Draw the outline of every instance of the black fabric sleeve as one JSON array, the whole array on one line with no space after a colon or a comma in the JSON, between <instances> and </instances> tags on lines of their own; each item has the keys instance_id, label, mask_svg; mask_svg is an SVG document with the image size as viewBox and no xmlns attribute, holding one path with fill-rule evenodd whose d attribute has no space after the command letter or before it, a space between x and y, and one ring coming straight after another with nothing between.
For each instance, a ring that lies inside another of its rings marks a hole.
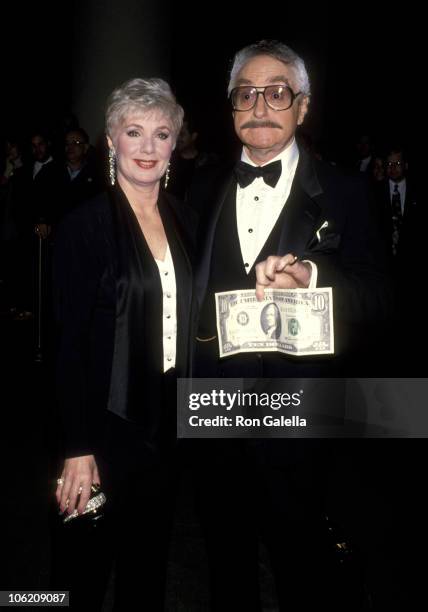
<instances>
[{"instance_id":1,"label":"black fabric sleeve","mask_svg":"<svg viewBox=\"0 0 428 612\"><path fill-rule=\"evenodd\" d=\"M60 224L55 240L53 264L53 287L54 309L58 332L57 353L56 384L57 397L63 430L65 457L79 456L93 453L93 442L90 435L89 412L92 408L89 404L89 343L91 321L94 313L99 282L102 272L96 253L95 227L91 227L83 216L73 215Z\"/></svg>"}]
</instances>

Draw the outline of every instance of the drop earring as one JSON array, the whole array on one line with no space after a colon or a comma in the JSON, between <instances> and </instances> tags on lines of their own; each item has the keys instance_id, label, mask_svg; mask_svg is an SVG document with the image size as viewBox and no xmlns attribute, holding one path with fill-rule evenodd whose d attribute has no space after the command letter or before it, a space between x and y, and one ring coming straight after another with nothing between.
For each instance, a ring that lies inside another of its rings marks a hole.
<instances>
[{"instance_id":1,"label":"drop earring","mask_svg":"<svg viewBox=\"0 0 428 612\"><path fill-rule=\"evenodd\" d=\"M113 148L112 146L109 150L108 162L109 164L109 174L110 182L111 186L114 186L116 177L116 156Z\"/></svg>"},{"instance_id":2,"label":"drop earring","mask_svg":"<svg viewBox=\"0 0 428 612\"><path fill-rule=\"evenodd\" d=\"M166 190L169 181L170 175L170 162L168 162L167 168L166 170L164 186Z\"/></svg>"}]
</instances>

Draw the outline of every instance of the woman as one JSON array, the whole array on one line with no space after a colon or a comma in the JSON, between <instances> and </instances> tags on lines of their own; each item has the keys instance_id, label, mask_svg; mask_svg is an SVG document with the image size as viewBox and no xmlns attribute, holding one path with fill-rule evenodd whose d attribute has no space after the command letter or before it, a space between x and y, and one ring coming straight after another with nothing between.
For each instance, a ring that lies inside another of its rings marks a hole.
<instances>
[{"instance_id":1,"label":"woman","mask_svg":"<svg viewBox=\"0 0 428 612\"><path fill-rule=\"evenodd\" d=\"M169 160L182 124L183 110L177 103L167 83L159 79L132 79L111 93L106 111L106 127L112 188L70 214L58 231L54 267L55 303L59 328L58 391L63 423L66 458L56 493L61 512L84 512L92 483L100 483L107 499L102 549L87 552L98 572L98 591L101 598L101 584L108 574L106 559L115 559L115 605L117 609L134 609L137 598L142 598L148 610L163 609L164 585L168 539L177 463L175 389L176 377L187 375L192 317L192 273L190 260L193 226L191 210L161 190L161 179L168 176ZM89 604L83 588L83 603ZM80 554L79 567L86 555ZM101 604L94 595L95 605Z\"/></svg>"}]
</instances>

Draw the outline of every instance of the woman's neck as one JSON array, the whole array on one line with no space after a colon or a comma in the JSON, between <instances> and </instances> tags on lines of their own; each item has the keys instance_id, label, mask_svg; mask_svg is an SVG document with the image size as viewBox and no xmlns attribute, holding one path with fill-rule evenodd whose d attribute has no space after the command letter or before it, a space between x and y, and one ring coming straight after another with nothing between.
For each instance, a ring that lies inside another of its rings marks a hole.
<instances>
[{"instance_id":1,"label":"woman's neck","mask_svg":"<svg viewBox=\"0 0 428 612\"><path fill-rule=\"evenodd\" d=\"M148 215L157 212L157 206L159 191L159 182L149 185L141 185L139 186L133 185L125 181L119 176L118 178L118 182L133 209L137 214Z\"/></svg>"}]
</instances>

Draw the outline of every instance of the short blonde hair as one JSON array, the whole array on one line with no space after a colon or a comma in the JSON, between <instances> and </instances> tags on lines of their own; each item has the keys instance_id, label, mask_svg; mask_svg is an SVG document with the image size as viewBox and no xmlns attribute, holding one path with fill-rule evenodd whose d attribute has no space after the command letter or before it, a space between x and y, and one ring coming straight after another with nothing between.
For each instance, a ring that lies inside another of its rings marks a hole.
<instances>
[{"instance_id":1,"label":"short blonde hair","mask_svg":"<svg viewBox=\"0 0 428 612\"><path fill-rule=\"evenodd\" d=\"M178 103L170 87L167 82L159 78L154 78L146 79L136 78L127 81L113 91L108 98L106 112L106 132L110 137L116 128L131 114L137 112L144 113L148 112L159 111L166 115L172 123L175 139L178 135L183 124L184 110Z\"/></svg>"}]
</instances>

